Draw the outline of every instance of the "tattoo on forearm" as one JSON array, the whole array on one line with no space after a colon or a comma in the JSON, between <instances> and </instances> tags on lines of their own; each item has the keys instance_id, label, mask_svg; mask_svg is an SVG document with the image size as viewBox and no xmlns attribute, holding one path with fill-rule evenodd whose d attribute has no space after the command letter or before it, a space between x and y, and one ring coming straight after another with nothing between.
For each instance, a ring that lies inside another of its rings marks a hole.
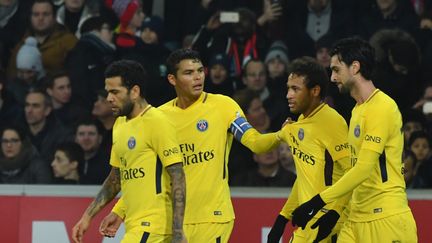
<instances>
[{"instance_id":1,"label":"tattoo on forearm","mask_svg":"<svg viewBox=\"0 0 432 243\"><path fill-rule=\"evenodd\" d=\"M107 178L105 180L101 188L96 197L86 210L87 214L92 217L98 213L104 206L113 200L120 190L120 172L118 168L114 167L112 167L111 171Z\"/></svg>"},{"instance_id":2,"label":"tattoo on forearm","mask_svg":"<svg viewBox=\"0 0 432 243\"><path fill-rule=\"evenodd\" d=\"M183 221L184 217L186 188L185 179L185 175L182 167L182 163L177 163L166 168L168 172L171 177L172 185L172 190L173 212L173 238L181 239L182 235Z\"/></svg>"}]
</instances>

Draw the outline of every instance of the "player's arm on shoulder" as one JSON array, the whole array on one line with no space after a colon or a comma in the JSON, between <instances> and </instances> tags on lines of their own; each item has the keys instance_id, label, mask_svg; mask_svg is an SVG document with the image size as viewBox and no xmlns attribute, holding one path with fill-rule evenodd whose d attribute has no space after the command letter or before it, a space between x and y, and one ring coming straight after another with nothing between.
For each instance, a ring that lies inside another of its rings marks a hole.
<instances>
[{"instance_id":1,"label":"player's arm on shoulder","mask_svg":"<svg viewBox=\"0 0 432 243\"><path fill-rule=\"evenodd\" d=\"M185 176L182 163L180 162L171 165L166 168L171 178L172 186L173 215L173 242L182 242L185 238L183 230L183 224L184 214L186 199L186 189Z\"/></svg>"},{"instance_id":2,"label":"player's arm on shoulder","mask_svg":"<svg viewBox=\"0 0 432 243\"><path fill-rule=\"evenodd\" d=\"M379 159L379 155L377 152L367 149L361 149L358 156L355 166L351 169L339 180L332 186L319 194L324 202L329 203L349 193L367 179Z\"/></svg>"},{"instance_id":3,"label":"player's arm on shoulder","mask_svg":"<svg viewBox=\"0 0 432 243\"><path fill-rule=\"evenodd\" d=\"M252 127L244 116L239 116L234 119L231 123L230 127L230 131L234 136L234 138L255 153L263 153L268 151L278 146L281 140L280 135L279 136L280 131L271 133L262 134Z\"/></svg>"},{"instance_id":4,"label":"player's arm on shoulder","mask_svg":"<svg viewBox=\"0 0 432 243\"><path fill-rule=\"evenodd\" d=\"M229 131L233 134L235 139L240 142L247 147L254 153L263 153L275 148L278 144L279 146L280 138L277 133L272 133L262 134L255 129L247 120L243 112L239 106L231 97L222 96L226 99L223 102L224 111L222 112L225 114L226 122L228 122L229 127Z\"/></svg>"}]
</instances>

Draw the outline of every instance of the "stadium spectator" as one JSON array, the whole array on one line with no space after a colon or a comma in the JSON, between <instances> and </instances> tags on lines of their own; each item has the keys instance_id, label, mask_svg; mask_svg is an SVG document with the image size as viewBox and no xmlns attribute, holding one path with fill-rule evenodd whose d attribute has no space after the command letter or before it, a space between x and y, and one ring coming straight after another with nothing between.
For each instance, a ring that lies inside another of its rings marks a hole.
<instances>
[{"instance_id":1,"label":"stadium spectator","mask_svg":"<svg viewBox=\"0 0 432 243\"><path fill-rule=\"evenodd\" d=\"M0 53L2 54L0 57L0 64L1 69L6 68L6 65L10 57L12 50L22 37L23 36L28 25L28 17L30 16L30 12L32 1L14 0L2 0L0 3Z\"/></svg>"},{"instance_id":2,"label":"stadium spectator","mask_svg":"<svg viewBox=\"0 0 432 243\"><path fill-rule=\"evenodd\" d=\"M288 50L285 44L281 41L274 41L270 47L266 55L265 60L266 69L268 73L268 78L267 85L269 89L273 95L277 95L279 97L284 97L286 94L286 83L288 76L288 64L289 66Z\"/></svg>"},{"instance_id":3,"label":"stadium spectator","mask_svg":"<svg viewBox=\"0 0 432 243\"><path fill-rule=\"evenodd\" d=\"M87 19L83 24L81 28L81 37L74 48L69 53L65 62L65 66L69 74L71 85L73 91L72 96L72 100L76 103L80 105L86 110L91 111L94 102L95 102L97 95L96 91L104 89L104 79L103 74L107 66L112 62L118 59L115 46L113 42L113 26L110 25L108 20L98 16Z\"/></svg>"},{"instance_id":4,"label":"stadium spectator","mask_svg":"<svg viewBox=\"0 0 432 243\"><path fill-rule=\"evenodd\" d=\"M0 183L9 184L46 184L50 183L52 176L47 162L43 161L40 157L36 149L30 141L24 130L14 125L8 125L1 130L1 142L0 165Z\"/></svg>"},{"instance_id":5,"label":"stadium spectator","mask_svg":"<svg viewBox=\"0 0 432 243\"><path fill-rule=\"evenodd\" d=\"M246 63L243 71L243 75L242 79L247 89L257 92L262 102L264 107L268 114L270 118L271 124L270 129L273 131L279 130L279 129L288 116L290 115L288 106L286 104L286 100L284 96L279 91L279 95L273 91L269 89L268 84L268 77L264 62L258 59L251 59Z\"/></svg>"},{"instance_id":6,"label":"stadium spectator","mask_svg":"<svg viewBox=\"0 0 432 243\"><path fill-rule=\"evenodd\" d=\"M80 178L79 167L83 164L84 160L84 153L82 149L78 144L71 142L62 143L57 146L54 156L54 159L51 164L52 169L54 177L53 184L80 184Z\"/></svg>"},{"instance_id":7,"label":"stadium spectator","mask_svg":"<svg viewBox=\"0 0 432 243\"><path fill-rule=\"evenodd\" d=\"M204 63L207 64L211 56L217 53L224 53L228 55L230 66L229 75L232 77L241 78L242 69L246 62L251 59L263 58L266 52L267 45L265 39L260 33L256 31L256 14L247 8L239 8L234 11L239 12L239 22L232 24L222 24L220 21L220 13L218 12L211 16L206 25L202 27L195 37L192 48L199 51L203 58Z\"/></svg>"},{"instance_id":8,"label":"stadium spectator","mask_svg":"<svg viewBox=\"0 0 432 243\"><path fill-rule=\"evenodd\" d=\"M107 92L104 90L99 90L97 93L97 99L93 106L92 114L102 125L102 137L101 149L106 151L110 154L112 143L112 131L116 118L113 113L111 105L107 99Z\"/></svg>"},{"instance_id":9,"label":"stadium spectator","mask_svg":"<svg viewBox=\"0 0 432 243\"><path fill-rule=\"evenodd\" d=\"M44 68L42 64L41 54L37 46L37 40L33 37L27 37L27 38L23 46L22 45L17 54L16 63L17 71L15 77L12 77L12 82L7 86L10 92L18 103L22 105L24 104L25 97L29 90L33 88L43 88L43 80L45 76L45 72Z\"/></svg>"},{"instance_id":10,"label":"stadium spectator","mask_svg":"<svg viewBox=\"0 0 432 243\"><path fill-rule=\"evenodd\" d=\"M16 71L16 60L18 51L24 43L28 36L32 36L37 40L38 46L42 56L42 64L48 74L57 70L63 69L65 59L68 53L75 45L78 39L63 26L55 22L55 9L51 0L35 0L31 8L30 25L28 30L20 42L16 46L13 51L8 66L8 76L11 77L15 75Z\"/></svg>"},{"instance_id":11,"label":"stadium spectator","mask_svg":"<svg viewBox=\"0 0 432 243\"><path fill-rule=\"evenodd\" d=\"M237 90L245 86L239 82L239 80L231 78L229 75L229 61L227 55L223 53L219 53L212 56L209 61L208 70L208 74L206 79L205 88L209 93L223 94L228 96L232 96L235 90Z\"/></svg>"},{"instance_id":12,"label":"stadium spectator","mask_svg":"<svg viewBox=\"0 0 432 243\"><path fill-rule=\"evenodd\" d=\"M110 151L108 151L101 146L103 138L102 133L101 125L97 121L93 119L86 119L78 122L75 131L75 142L80 145L84 152L84 160L81 169L80 173L82 176L81 180L81 184L94 184L101 185L109 173L111 168L111 167L107 161L109 161Z\"/></svg>"},{"instance_id":13,"label":"stadium spectator","mask_svg":"<svg viewBox=\"0 0 432 243\"><path fill-rule=\"evenodd\" d=\"M26 96L24 109L25 115L26 128L29 133L30 140L39 152L43 160L48 164L51 162L54 154L55 146L61 142L66 140L70 140L70 131L67 130L62 123L58 121L52 113L52 106L51 99L44 91L38 90L30 90Z\"/></svg>"},{"instance_id":14,"label":"stadium spectator","mask_svg":"<svg viewBox=\"0 0 432 243\"><path fill-rule=\"evenodd\" d=\"M92 6L92 1L80 0L64 0L64 4L57 9L56 16L56 20L59 24L64 25L72 34L73 32L78 39L81 35L81 28L84 22L88 19L95 16L99 15L99 12L96 6Z\"/></svg>"},{"instance_id":15,"label":"stadium spectator","mask_svg":"<svg viewBox=\"0 0 432 243\"><path fill-rule=\"evenodd\" d=\"M258 165L256 169L249 170L235 176L231 184L233 186L256 187L292 187L296 178L296 175L290 171L286 171L280 164L278 152L278 147L272 150L263 154L254 154L253 157L254 162Z\"/></svg>"},{"instance_id":16,"label":"stadium spectator","mask_svg":"<svg viewBox=\"0 0 432 243\"><path fill-rule=\"evenodd\" d=\"M417 131L413 132L408 143L409 148L414 154L416 158L416 164L414 169L415 173L414 177L412 180L412 188L432 188L432 170L431 147L432 149L430 136L424 131Z\"/></svg>"},{"instance_id":17,"label":"stadium spectator","mask_svg":"<svg viewBox=\"0 0 432 243\"><path fill-rule=\"evenodd\" d=\"M46 90L47 94L51 97L51 101L53 106L53 113L57 119L61 122L66 126L71 129L76 122L77 121L89 115L89 112L83 109L72 101L71 102L71 97L72 91L71 84L68 73L64 71L61 71L54 73L47 78L46 86Z\"/></svg>"}]
</instances>

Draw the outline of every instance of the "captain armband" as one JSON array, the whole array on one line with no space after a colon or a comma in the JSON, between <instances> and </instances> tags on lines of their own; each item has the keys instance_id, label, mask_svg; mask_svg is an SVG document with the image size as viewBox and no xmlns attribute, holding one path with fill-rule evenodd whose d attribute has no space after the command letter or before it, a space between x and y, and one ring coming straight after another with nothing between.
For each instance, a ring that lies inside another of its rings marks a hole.
<instances>
[{"instance_id":1,"label":"captain armband","mask_svg":"<svg viewBox=\"0 0 432 243\"><path fill-rule=\"evenodd\" d=\"M236 139L236 140L241 141L241 139L245 132L251 128L253 128L252 127L246 119L245 117L238 117L231 123L230 130Z\"/></svg>"}]
</instances>

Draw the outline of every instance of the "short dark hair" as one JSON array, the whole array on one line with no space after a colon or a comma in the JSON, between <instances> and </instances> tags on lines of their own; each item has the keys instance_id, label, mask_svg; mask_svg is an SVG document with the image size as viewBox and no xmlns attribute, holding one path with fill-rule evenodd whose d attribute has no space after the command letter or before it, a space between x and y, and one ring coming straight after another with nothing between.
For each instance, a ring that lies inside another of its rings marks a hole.
<instances>
[{"instance_id":1,"label":"short dark hair","mask_svg":"<svg viewBox=\"0 0 432 243\"><path fill-rule=\"evenodd\" d=\"M74 142L63 142L65 143L61 143L57 146L55 151L60 151L64 152L67 158L71 161L76 161L79 163L77 164L82 164L84 161L84 152L80 145Z\"/></svg>"},{"instance_id":2,"label":"short dark hair","mask_svg":"<svg viewBox=\"0 0 432 243\"><path fill-rule=\"evenodd\" d=\"M241 75L242 77L246 77L247 75L247 67L248 67L250 63L261 63L263 66L266 73L266 75L268 75L267 73L267 69L265 64L264 61L261 60L257 58L252 58L248 60L247 60L245 64L243 66L241 71Z\"/></svg>"},{"instance_id":3,"label":"short dark hair","mask_svg":"<svg viewBox=\"0 0 432 243\"><path fill-rule=\"evenodd\" d=\"M53 107L52 101L50 96L48 95L46 91L38 87L39 88L31 88L26 95L26 99L29 94L40 94L42 95L44 99L44 103L45 107Z\"/></svg>"},{"instance_id":4,"label":"short dark hair","mask_svg":"<svg viewBox=\"0 0 432 243\"><path fill-rule=\"evenodd\" d=\"M67 71L65 70L60 70L53 73L48 76L47 75L46 82L46 88L53 88L54 86L55 80L61 77L69 77L69 75Z\"/></svg>"},{"instance_id":5,"label":"short dark hair","mask_svg":"<svg viewBox=\"0 0 432 243\"><path fill-rule=\"evenodd\" d=\"M365 79L371 80L375 65L375 51L371 45L366 41L358 37L351 37L349 38L345 38L340 40L335 43L330 52L330 56L337 55L340 61L342 61L349 66L355 61L358 61L360 64L360 72Z\"/></svg>"},{"instance_id":6,"label":"short dark hair","mask_svg":"<svg viewBox=\"0 0 432 243\"><path fill-rule=\"evenodd\" d=\"M196 60L202 62L199 52L191 49L183 48L184 49L179 49L172 52L168 57L166 61L167 68L168 72L168 74L171 74L175 76L178 69L178 64L183 60L191 60L189 59Z\"/></svg>"},{"instance_id":7,"label":"short dark hair","mask_svg":"<svg viewBox=\"0 0 432 243\"><path fill-rule=\"evenodd\" d=\"M100 121L92 117L86 117L79 120L75 123L74 135L76 135L78 128L83 125L84 126L95 126L97 130L98 134L102 136L103 134L104 129L103 126Z\"/></svg>"},{"instance_id":8,"label":"short dark hair","mask_svg":"<svg viewBox=\"0 0 432 243\"><path fill-rule=\"evenodd\" d=\"M308 89L310 89L316 86L319 86L321 90L320 93L320 99L324 99L327 93L329 78L327 72L324 67L319 64L314 58L305 56L300 58L295 59L290 65L290 70L292 74L299 76L304 77L305 85Z\"/></svg>"},{"instance_id":9,"label":"short dark hair","mask_svg":"<svg viewBox=\"0 0 432 243\"><path fill-rule=\"evenodd\" d=\"M250 107L253 100L255 99L259 99L259 94L255 91L246 88L235 92L232 97L238 104L245 114L246 114L250 113L248 111Z\"/></svg>"},{"instance_id":10,"label":"short dark hair","mask_svg":"<svg viewBox=\"0 0 432 243\"><path fill-rule=\"evenodd\" d=\"M80 32L81 34L82 35L88 32L95 31L101 31L104 24L106 24L110 25L111 30L112 28L112 27L109 23L109 22L106 18L99 16L94 16L84 21L84 23L82 24Z\"/></svg>"},{"instance_id":11,"label":"short dark hair","mask_svg":"<svg viewBox=\"0 0 432 243\"><path fill-rule=\"evenodd\" d=\"M35 4L47 3L51 6L52 10L53 17L55 18L56 10L56 8L52 0L34 0L33 4L31 6L31 10Z\"/></svg>"},{"instance_id":12,"label":"short dark hair","mask_svg":"<svg viewBox=\"0 0 432 243\"><path fill-rule=\"evenodd\" d=\"M120 60L112 63L108 66L105 72L105 78L120 77L122 82L122 86L126 87L130 91L133 86L137 85L140 89L140 96L144 98L145 96L146 87L148 80L147 72L141 64L135 61L131 60Z\"/></svg>"},{"instance_id":13,"label":"short dark hair","mask_svg":"<svg viewBox=\"0 0 432 243\"><path fill-rule=\"evenodd\" d=\"M0 136L2 137L5 131L8 130L12 130L16 132L21 141L27 140L28 138L28 132L22 126L15 124L8 124L1 127L1 129Z\"/></svg>"},{"instance_id":14,"label":"short dark hair","mask_svg":"<svg viewBox=\"0 0 432 243\"><path fill-rule=\"evenodd\" d=\"M420 131L414 131L411 135L408 141L408 147L411 147L413 143L414 143L416 139L423 138L427 140L430 148L432 147L432 146L429 134L426 132L422 130L418 130Z\"/></svg>"}]
</instances>

